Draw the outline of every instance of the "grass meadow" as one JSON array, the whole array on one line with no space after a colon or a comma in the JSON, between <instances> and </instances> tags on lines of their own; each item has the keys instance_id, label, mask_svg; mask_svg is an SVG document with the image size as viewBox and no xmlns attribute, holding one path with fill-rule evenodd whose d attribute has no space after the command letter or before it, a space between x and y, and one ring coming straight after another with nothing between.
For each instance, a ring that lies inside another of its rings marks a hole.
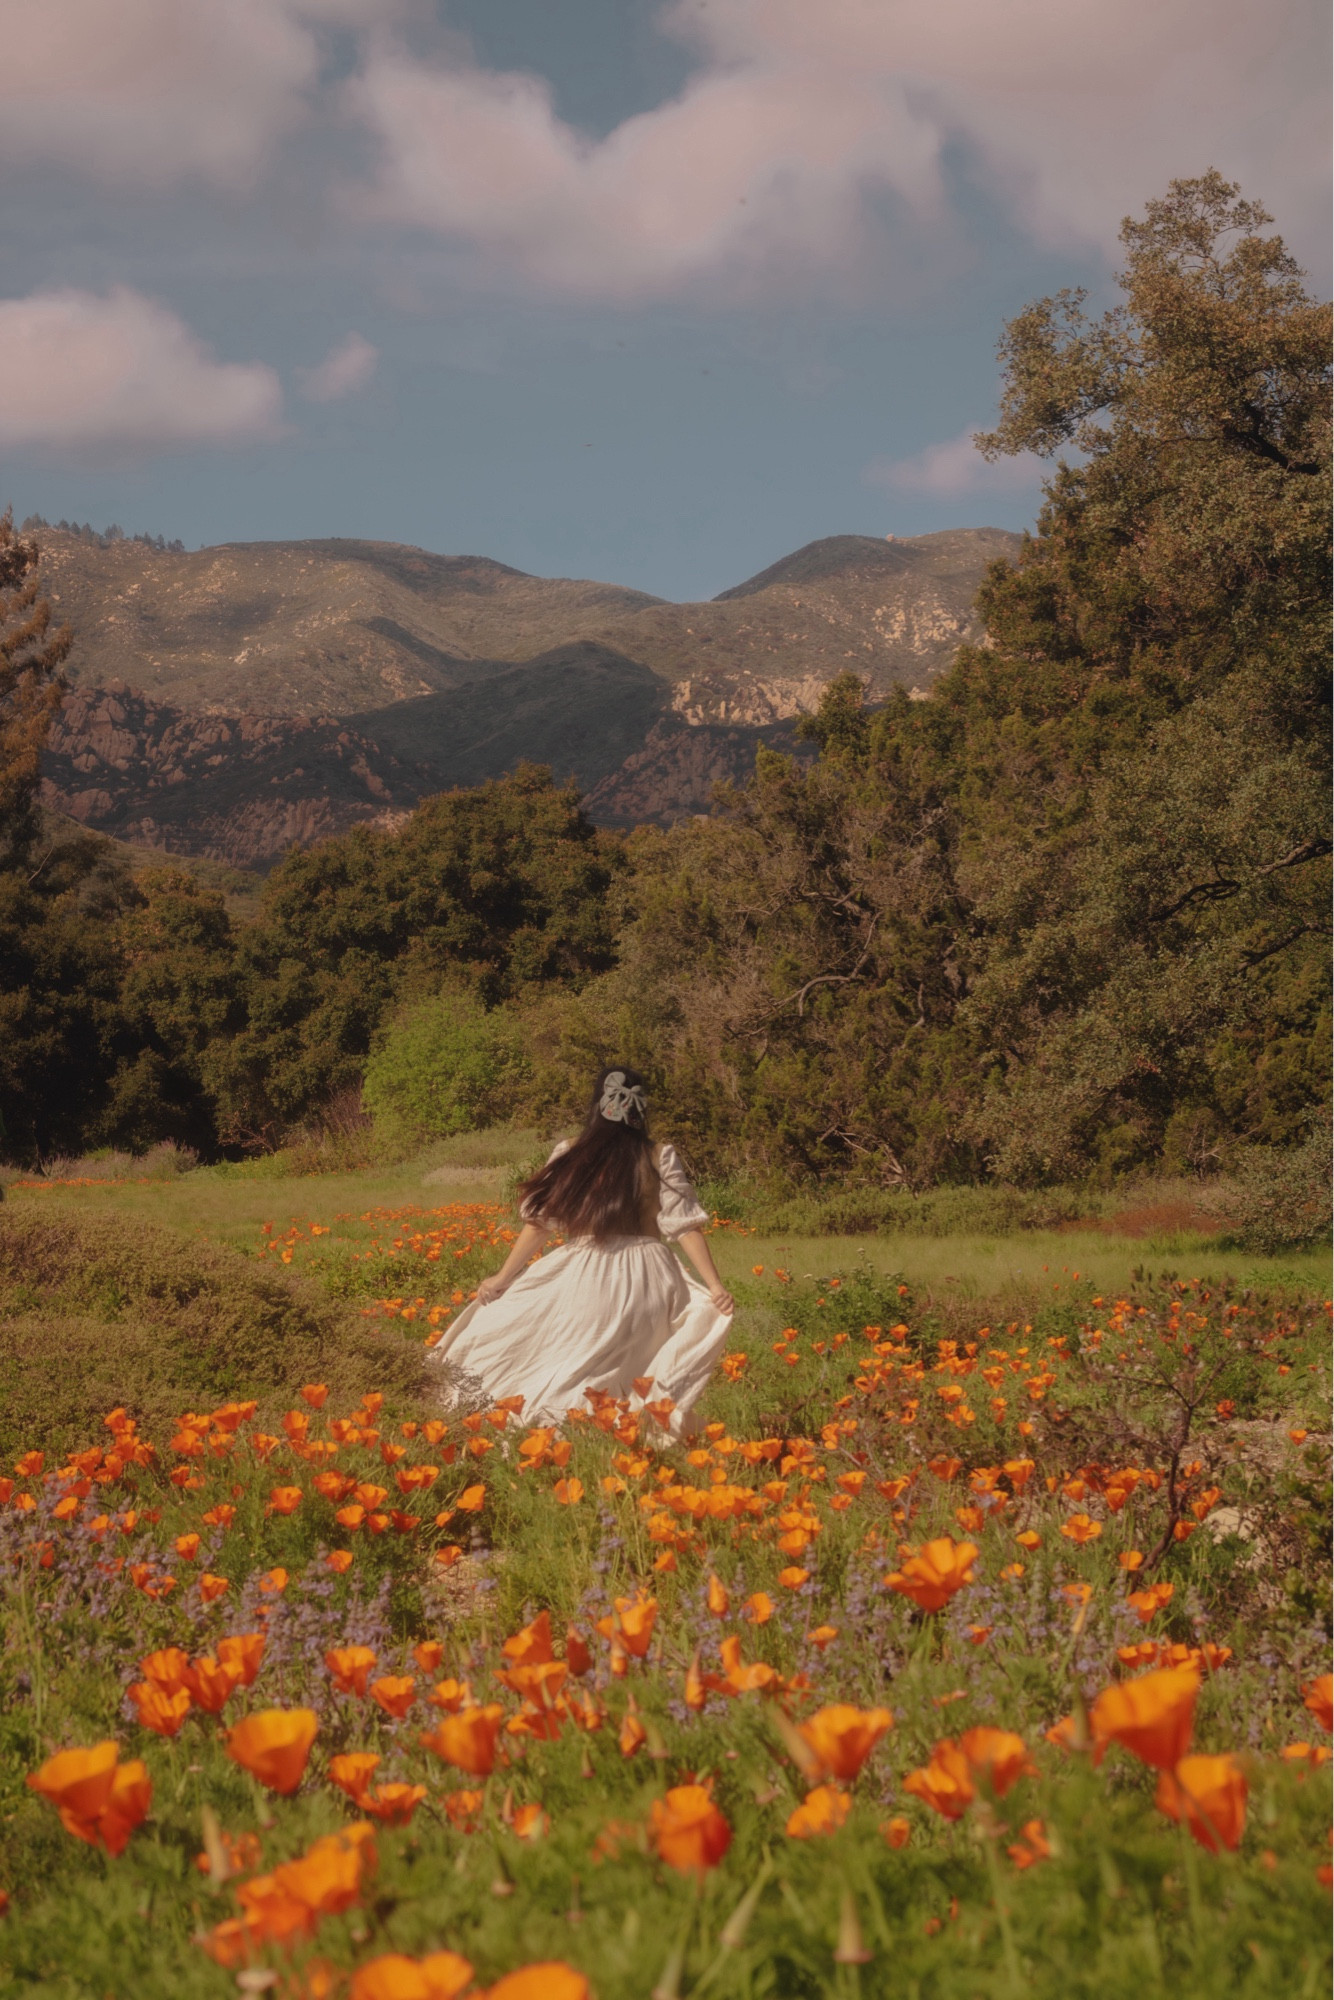
<instances>
[{"instance_id":1,"label":"grass meadow","mask_svg":"<svg viewBox=\"0 0 1334 2000\"><path fill-rule=\"evenodd\" d=\"M1329 1992L1330 1775L1328 1258L1232 1251L1150 1214L1130 1236L1103 1214L1045 1229L787 1236L721 1216L712 1248L739 1301L731 1346L690 1444L674 1443L650 1400L591 1405L558 1431L529 1429L514 1409L441 1410L423 1366L427 1348L506 1247L513 1173L535 1148L528 1134L458 1142L410 1165L297 1179L247 1168L9 1188L0 1215L0 1994L79 2000L158 2000L271 1992L297 2000L663 2000L888 1996L909 2000Z\"/></svg>"}]
</instances>

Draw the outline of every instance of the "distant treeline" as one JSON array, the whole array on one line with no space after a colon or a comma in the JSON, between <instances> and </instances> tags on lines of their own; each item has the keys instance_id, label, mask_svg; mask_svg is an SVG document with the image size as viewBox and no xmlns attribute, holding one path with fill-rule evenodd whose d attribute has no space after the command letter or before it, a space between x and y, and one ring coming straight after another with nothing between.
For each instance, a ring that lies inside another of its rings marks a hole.
<instances>
[{"instance_id":1,"label":"distant treeline","mask_svg":"<svg viewBox=\"0 0 1334 2000\"><path fill-rule=\"evenodd\" d=\"M40 514L35 513L25 517L20 531L25 534L38 530L53 527L57 530L92 542L104 548L125 540L151 548L161 552L185 553L185 543L178 539L168 541L160 534L154 536L143 532L129 535L115 522L99 532L88 523L81 524L62 519L53 524Z\"/></svg>"},{"instance_id":2,"label":"distant treeline","mask_svg":"<svg viewBox=\"0 0 1334 2000\"><path fill-rule=\"evenodd\" d=\"M820 754L808 769L769 751L713 818L624 836L597 830L542 768L428 801L394 835L363 829L286 858L245 923L187 873L167 868L134 886L103 845L43 842L20 793L0 896L0 1101L14 1157L175 1138L209 1155L277 1145L363 1093L378 1122L411 1138L508 1118L530 1123L574 1116L596 1065L617 1055L649 1072L662 1121L702 1172L745 1171L788 1188L836 1176L915 1188L996 1178L1020 1185L1226 1165L1247 1148L1297 1146L1329 1099L1329 309L1310 298L1266 215L1212 174L1174 187L1125 231L1124 304L1090 322L1076 293L1037 303L1005 331L1002 416L987 451L1061 453L1035 533L989 573L980 597L988 643L963 650L928 698L867 710L856 678L837 680L804 728Z\"/></svg>"}]
</instances>

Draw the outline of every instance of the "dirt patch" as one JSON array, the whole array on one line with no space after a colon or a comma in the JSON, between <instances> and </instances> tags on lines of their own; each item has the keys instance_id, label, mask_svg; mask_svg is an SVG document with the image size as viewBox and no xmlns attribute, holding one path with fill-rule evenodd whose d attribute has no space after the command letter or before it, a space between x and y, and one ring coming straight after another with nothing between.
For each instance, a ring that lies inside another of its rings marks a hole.
<instances>
[{"instance_id":1,"label":"dirt patch","mask_svg":"<svg viewBox=\"0 0 1334 2000\"><path fill-rule=\"evenodd\" d=\"M1183 1233L1211 1236L1223 1233L1227 1225L1218 1214L1188 1200L1144 1205L1120 1211L1109 1217L1077 1219L1059 1225L1061 1233L1088 1232L1135 1238L1153 1237Z\"/></svg>"}]
</instances>

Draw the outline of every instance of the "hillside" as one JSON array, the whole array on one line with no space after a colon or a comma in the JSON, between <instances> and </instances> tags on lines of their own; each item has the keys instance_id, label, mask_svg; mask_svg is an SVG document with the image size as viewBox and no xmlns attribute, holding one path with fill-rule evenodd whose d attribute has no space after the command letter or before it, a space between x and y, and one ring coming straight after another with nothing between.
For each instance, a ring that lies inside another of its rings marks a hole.
<instances>
[{"instance_id":1,"label":"hillside","mask_svg":"<svg viewBox=\"0 0 1334 2000\"><path fill-rule=\"evenodd\" d=\"M579 640L590 640L642 665L674 687L674 705L691 720L766 721L808 705L807 688L854 664L879 692L895 681L926 681L975 630L971 606L986 561L1013 552L1019 538L996 529L959 530L890 543L863 536L837 536L813 543L707 603L673 604L618 585L530 576L485 558L439 556L389 543L326 541L239 544L181 554L123 540L109 545L44 528L43 573L55 607L78 634L70 675L82 686L119 681L178 707L205 711L352 714L447 690L494 662L523 663Z\"/></svg>"},{"instance_id":2,"label":"hillside","mask_svg":"<svg viewBox=\"0 0 1334 2000\"><path fill-rule=\"evenodd\" d=\"M75 628L70 694L44 760L44 805L123 840L251 869L354 823L408 810L424 794L500 775L526 756L579 781L598 817L616 825L706 811L716 779L745 777L761 736L815 706L827 681L852 667L867 679L873 700L898 683L923 692L963 642L981 636L971 607L987 561L1013 552L1019 538L995 529L956 530L897 542L842 535L813 542L706 603L673 604L628 588L583 580L535 578L483 557L447 557L383 542L333 541L240 544L190 553L41 529L44 580L58 615Z\"/></svg>"}]
</instances>

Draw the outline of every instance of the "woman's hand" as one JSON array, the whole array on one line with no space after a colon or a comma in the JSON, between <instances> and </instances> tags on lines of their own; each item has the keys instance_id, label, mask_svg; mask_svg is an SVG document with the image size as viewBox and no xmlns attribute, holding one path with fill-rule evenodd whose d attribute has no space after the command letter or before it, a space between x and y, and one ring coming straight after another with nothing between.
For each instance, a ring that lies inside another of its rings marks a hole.
<instances>
[{"instance_id":1,"label":"woman's hand","mask_svg":"<svg viewBox=\"0 0 1334 2000\"><path fill-rule=\"evenodd\" d=\"M719 1283L710 1293L711 1302L717 1311L725 1316L733 1316L735 1309L735 1303L732 1294Z\"/></svg>"},{"instance_id":2,"label":"woman's hand","mask_svg":"<svg viewBox=\"0 0 1334 2000\"><path fill-rule=\"evenodd\" d=\"M525 1222L504 1264L499 1271L483 1279L478 1286L474 1295L474 1302L480 1306L486 1306L502 1297L542 1247L550 1232L543 1225Z\"/></svg>"}]
</instances>

